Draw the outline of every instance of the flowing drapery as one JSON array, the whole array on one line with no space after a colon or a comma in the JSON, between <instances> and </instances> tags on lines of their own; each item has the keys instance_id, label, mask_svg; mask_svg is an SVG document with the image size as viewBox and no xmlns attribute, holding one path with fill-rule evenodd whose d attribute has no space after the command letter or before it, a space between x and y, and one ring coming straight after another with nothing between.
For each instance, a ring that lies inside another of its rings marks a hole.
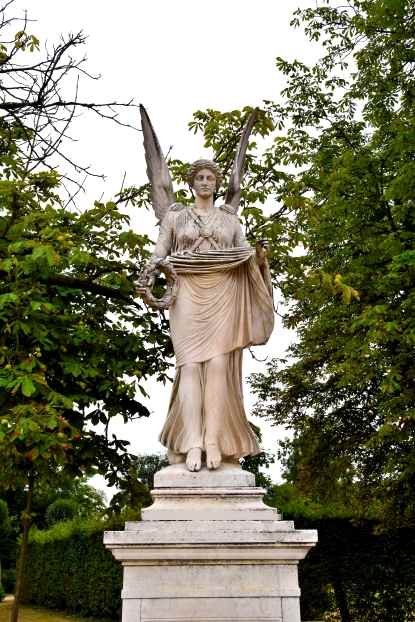
<instances>
[{"instance_id":1,"label":"flowing drapery","mask_svg":"<svg viewBox=\"0 0 415 622\"><path fill-rule=\"evenodd\" d=\"M243 404L242 385L242 350L247 347L265 343L271 334L274 321L272 299L267 282L260 270L254 257L255 251L249 247L239 247L198 253L187 253L169 257L179 276L179 285L177 298L170 310L170 324L177 369L167 419L160 438L161 442L175 453L186 453L191 447L190 432L183 423L182 406L178 389L183 365L200 362L199 375L203 395L206 379L206 362L220 355L227 355L227 368L223 381L226 385L225 397L221 396L221 405L204 403L202 410L202 430L208 408L221 408L221 434L217 437L222 455L236 458L257 453L259 449L255 435L246 418Z\"/></svg>"}]
</instances>

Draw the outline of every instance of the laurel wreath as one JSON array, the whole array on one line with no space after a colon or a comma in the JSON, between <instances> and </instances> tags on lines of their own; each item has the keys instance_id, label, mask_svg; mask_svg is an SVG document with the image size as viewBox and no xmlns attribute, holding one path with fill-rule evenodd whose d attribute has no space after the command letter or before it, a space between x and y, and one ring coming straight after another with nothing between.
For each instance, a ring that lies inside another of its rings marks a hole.
<instances>
[{"instance_id":1,"label":"laurel wreath","mask_svg":"<svg viewBox=\"0 0 415 622\"><path fill-rule=\"evenodd\" d=\"M160 259L149 264L143 271L138 283L138 289L141 297L147 305L155 309L168 309L174 302L177 294L178 284L178 279L177 274L173 266L168 260ZM164 274L167 284L165 294L159 299L154 296L152 291L156 278L159 274Z\"/></svg>"}]
</instances>

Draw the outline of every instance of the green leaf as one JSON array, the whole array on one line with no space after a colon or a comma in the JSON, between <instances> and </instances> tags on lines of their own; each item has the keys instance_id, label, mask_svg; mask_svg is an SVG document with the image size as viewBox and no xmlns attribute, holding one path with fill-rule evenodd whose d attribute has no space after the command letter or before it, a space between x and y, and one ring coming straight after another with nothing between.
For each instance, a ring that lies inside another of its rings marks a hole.
<instances>
[{"instance_id":1,"label":"green leaf","mask_svg":"<svg viewBox=\"0 0 415 622\"><path fill-rule=\"evenodd\" d=\"M23 395L27 397L31 397L36 391L36 387L30 377L25 377L21 383L21 388Z\"/></svg>"}]
</instances>

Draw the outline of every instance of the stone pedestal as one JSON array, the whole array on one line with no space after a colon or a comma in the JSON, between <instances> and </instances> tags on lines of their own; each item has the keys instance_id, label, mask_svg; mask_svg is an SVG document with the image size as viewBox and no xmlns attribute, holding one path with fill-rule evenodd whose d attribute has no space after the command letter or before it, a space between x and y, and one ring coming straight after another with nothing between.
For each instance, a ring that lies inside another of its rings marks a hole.
<instances>
[{"instance_id":1,"label":"stone pedestal","mask_svg":"<svg viewBox=\"0 0 415 622\"><path fill-rule=\"evenodd\" d=\"M295 530L292 521L283 521L276 510L262 503L263 489L255 487L254 476L235 465L224 464L216 471L203 470L198 473L188 472L183 464L163 468L155 477L154 504L143 511L142 521L126 523L125 531L105 532L104 544L124 566L122 622L300 622L299 595L297 564L317 541L316 531Z\"/></svg>"}]
</instances>

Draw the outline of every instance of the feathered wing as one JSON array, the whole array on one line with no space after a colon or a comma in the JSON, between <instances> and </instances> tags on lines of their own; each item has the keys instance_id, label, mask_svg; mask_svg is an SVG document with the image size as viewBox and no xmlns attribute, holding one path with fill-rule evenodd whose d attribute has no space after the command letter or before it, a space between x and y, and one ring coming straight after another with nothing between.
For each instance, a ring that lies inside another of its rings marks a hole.
<instances>
[{"instance_id":1,"label":"feathered wing","mask_svg":"<svg viewBox=\"0 0 415 622\"><path fill-rule=\"evenodd\" d=\"M236 214L239 206L241 190L241 184L244 171L244 161L250 135L257 118L258 109L254 109L248 119L243 131L237 148L231 173L227 193L225 199L225 204L233 207Z\"/></svg>"},{"instance_id":2,"label":"feathered wing","mask_svg":"<svg viewBox=\"0 0 415 622\"><path fill-rule=\"evenodd\" d=\"M151 190L152 204L157 218L161 223L169 207L174 201L174 193L172 180L157 137L147 112L143 105L140 105L140 111L144 143L145 155L147 166L147 173L151 186Z\"/></svg>"}]
</instances>

